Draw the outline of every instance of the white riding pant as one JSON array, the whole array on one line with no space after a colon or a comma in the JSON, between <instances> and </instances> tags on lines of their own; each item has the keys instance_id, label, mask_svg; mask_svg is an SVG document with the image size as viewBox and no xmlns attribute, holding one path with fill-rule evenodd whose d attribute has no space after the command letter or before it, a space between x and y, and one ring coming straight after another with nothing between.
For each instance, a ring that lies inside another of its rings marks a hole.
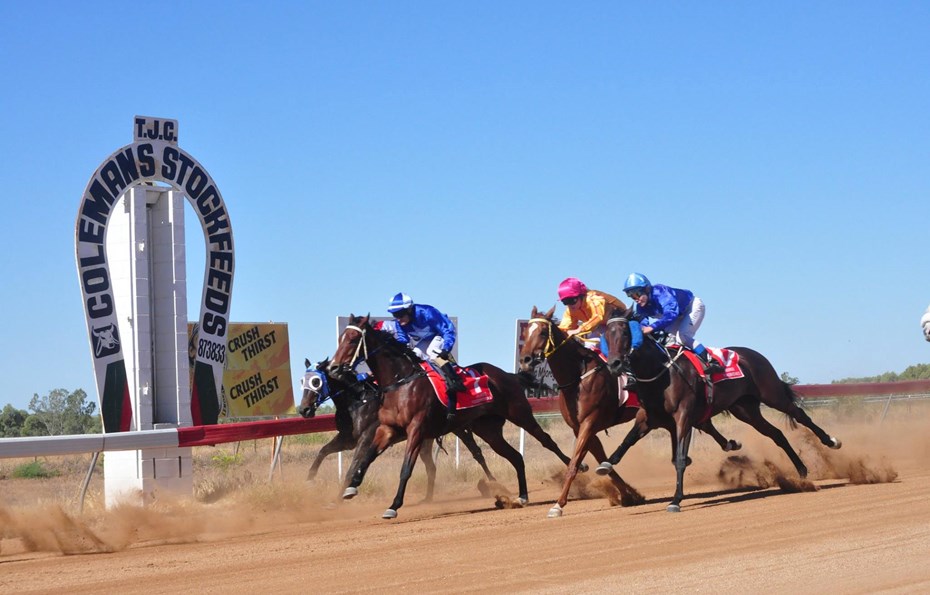
<instances>
[{"instance_id":1,"label":"white riding pant","mask_svg":"<svg viewBox=\"0 0 930 595\"><path fill-rule=\"evenodd\" d=\"M440 351L441 353L444 340L442 336L438 335L429 339L423 339L414 345L413 349L418 356L423 360L432 360L441 366L449 361L438 357Z\"/></svg>"},{"instance_id":2,"label":"white riding pant","mask_svg":"<svg viewBox=\"0 0 930 595\"><path fill-rule=\"evenodd\" d=\"M666 329L667 334L671 340L688 348L694 349L695 345L694 337L702 322L705 314L705 307L703 302L700 297L695 296L688 308L681 316Z\"/></svg>"}]
</instances>

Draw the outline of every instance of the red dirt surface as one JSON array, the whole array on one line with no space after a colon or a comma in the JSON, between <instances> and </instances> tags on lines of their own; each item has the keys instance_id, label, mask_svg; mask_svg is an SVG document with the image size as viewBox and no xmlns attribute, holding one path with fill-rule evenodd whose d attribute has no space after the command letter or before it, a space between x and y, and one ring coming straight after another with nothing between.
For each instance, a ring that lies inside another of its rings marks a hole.
<instances>
[{"instance_id":1,"label":"red dirt surface","mask_svg":"<svg viewBox=\"0 0 930 595\"><path fill-rule=\"evenodd\" d=\"M52 505L0 509L0 590L4 592L132 593L375 592L519 592L552 593L607 592L819 593L930 592L930 443L925 412L882 423L816 419L831 434L843 439L843 449L833 452L808 439L806 429L785 432L811 470L810 482L799 481L785 455L768 441L737 422L719 424L723 431L745 443L738 453L722 453L704 436L696 440L681 514L665 512L675 486L666 433L635 447L617 470L647 497L646 505L628 508L613 505L609 487L592 473L582 474L561 519L546 518L558 490L560 469L538 445L528 444L528 470L531 504L525 508L498 508L516 488L512 473L503 466L489 496L481 496L473 481L443 462L434 502L422 504L423 488L413 481L398 519L386 522L379 517L393 496L393 478L386 493L360 495L356 500L327 509L337 486L292 482L246 498L226 497L213 504L163 502L150 508L103 511L93 520ZM396 458L374 463L389 467L392 479L398 466ZM620 428L606 441L613 447L627 428ZM566 447L571 444L561 433L557 440Z\"/></svg>"}]
</instances>

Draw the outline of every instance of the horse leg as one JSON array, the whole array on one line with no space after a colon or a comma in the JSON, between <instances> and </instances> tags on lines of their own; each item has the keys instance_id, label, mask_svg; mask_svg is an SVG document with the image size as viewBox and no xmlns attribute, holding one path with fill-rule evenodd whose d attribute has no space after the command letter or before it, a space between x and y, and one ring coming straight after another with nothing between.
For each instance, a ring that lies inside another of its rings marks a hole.
<instances>
[{"instance_id":1,"label":"horse leg","mask_svg":"<svg viewBox=\"0 0 930 595\"><path fill-rule=\"evenodd\" d=\"M569 491L578 470L578 466L588 451L588 443L594 434L593 429L593 424L594 416L590 416L581 421L576 433L576 440L573 455L567 467L563 484L563 488L557 501L548 512L548 518L557 518L562 516L562 511L567 502Z\"/></svg>"},{"instance_id":2,"label":"horse leg","mask_svg":"<svg viewBox=\"0 0 930 595\"><path fill-rule=\"evenodd\" d=\"M701 424L694 426L698 429L712 437L719 446L726 452L735 451L741 449L741 443L731 439L727 439L716 429L711 420L709 420Z\"/></svg>"},{"instance_id":3,"label":"horse leg","mask_svg":"<svg viewBox=\"0 0 930 595\"><path fill-rule=\"evenodd\" d=\"M667 508L667 512L680 512L680 505L683 498L683 485L684 475L688 462L688 452L690 445L692 428L689 422L685 421L685 415L679 415L676 425L676 429L678 436L675 461L676 475L676 490L674 498Z\"/></svg>"},{"instance_id":4,"label":"horse leg","mask_svg":"<svg viewBox=\"0 0 930 595\"><path fill-rule=\"evenodd\" d=\"M510 419L511 422L525 430L539 442L544 447L556 455L564 465L570 464L571 459L563 452L554 440L538 423L530 410L528 415ZM581 462L578 468L582 472L587 471L587 465Z\"/></svg>"},{"instance_id":5,"label":"horse leg","mask_svg":"<svg viewBox=\"0 0 930 595\"><path fill-rule=\"evenodd\" d=\"M354 447L356 443L355 439L349 434L338 433L335 437L323 446L320 450L308 471L306 481L312 481L315 477L324 459L331 454L348 450Z\"/></svg>"},{"instance_id":6,"label":"horse leg","mask_svg":"<svg viewBox=\"0 0 930 595\"><path fill-rule=\"evenodd\" d=\"M374 433L374 436L370 444L365 450L365 454L360 457L361 451L364 445L360 444L352 464L355 469L351 476L351 480L348 486L343 493L343 499L350 499L358 494L358 487L362 482L369 466L390 445L394 435L394 430L387 426L379 425Z\"/></svg>"},{"instance_id":7,"label":"horse leg","mask_svg":"<svg viewBox=\"0 0 930 595\"><path fill-rule=\"evenodd\" d=\"M830 436L810 419L806 412L796 403L792 400L787 412L786 413L799 423L803 425L813 432L824 445L832 449L840 449L843 443L837 438Z\"/></svg>"},{"instance_id":8,"label":"horse leg","mask_svg":"<svg viewBox=\"0 0 930 595\"><path fill-rule=\"evenodd\" d=\"M639 505L645 502L645 498L634 488L625 482L619 474L615 470L611 469L607 475L611 480L613 484L619 491L621 495L621 506L630 506ZM595 458L598 462L603 464L607 459L606 452L599 438L594 434L589 441L589 451Z\"/></svg>"},{"instance_id":9,"label":"horse leg","mask_svg":"<svg viewBox=\"0 0 930 595\"><path fill-rule=\"evenodd\" d=\"M633 426L617 449L599 465L595 472L599 475L608 475L612 470L614 465L617 465L629 449L647 434L651 431L647 423L647 417L645 411L641 409L637 412Z\"/></svg>"},{"instance_id":10,"label":"horse leg","mask_svg":"<svg viewBox=\"0 0 930 595\"><path fill-rule=\"evenodd\" d=\"M393 519L397 517L397 511L402 507L406 488L422 446L423 441L422 430L422 426L425 419L425 415L421 415L409 424L407 430L407 445L401 470L399 485L394 499L390 507L382 514L382 518L387 519Z\"/></svg>"},{"instance_id":11,"label":"horse leg","mask_svg":"<svg viewBox=\"0 0 930 595\"><path fill-rule=\"evenodd\" d=\"M489 481L497 481L493 475L488 467L482 452L475 439L471 431L464 428L455 432L455 434L465 446L475 460L481 467Z\"/></svg>"},{"instance_id":12,"label":"horse leg","mask_svg":"<svg viewBox=\"0 0 930 595\"><path fill-rule=\"evenodd\" d=\"M801 478L806 478L808 471L806 467L781 431L764 418L761 412L759 401L743 398L732 405L729 410L734 416L756 429L759 433L768 437L784 451L792 462Z\"/></svg>"},{"instance_id":13,"label":"horse leg","mask_svg":"<svg viewBox=\"0 0 930 595\"><path fill-rule=\"evenodd\" d=\"M423 502L431 502L433 498L434 489L436 474L436 466L432 454L432 447L421 448L419 454L420 459L423 461L427 475L427 492Z\"/></svg>"},{"instance_id":14,"label":"horse leg","mask_svg":"<svg viewBox=\"0 0 930 595\"><path fill-rule=\"evenodd\" d=\"M496 415L482 417L475 420L471 427L472 431L480 437L498 454L510 462L517 474L519 491L518 504L525 505L528 501L528 490L525 472L525 463L520 453L507 442L503 435L503 426L506 420Z\"/></svg>"}]
</instances>

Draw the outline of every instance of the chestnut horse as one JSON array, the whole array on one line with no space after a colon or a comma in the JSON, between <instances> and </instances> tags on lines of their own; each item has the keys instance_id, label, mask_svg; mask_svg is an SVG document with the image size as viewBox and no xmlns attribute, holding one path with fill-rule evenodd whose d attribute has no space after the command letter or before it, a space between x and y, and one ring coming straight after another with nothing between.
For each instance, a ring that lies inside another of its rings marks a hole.
<instances>
[{"instance_id":1,"label":"chestnut horse","mask_svg":"<svg viewBox=\"0 0 930 595\"><path fill-rule=\"evenodd\" d=\"M548 517L560 517L566 504L571 485L585 455L589 452L601 463L608 458L597 433L619 424L634 420L638 433L644 435L652 429L646 425L645 413L637 406L620 405L618 383L598 354L586 347L579 340L570 340L553 319L554 307L545 313L540 313L534 305L527 325L520 354L521 371L528 372L546 359L559 388L561 414L564 420L572 429L576 437L575 450L563 483L563 489L558 500L549 511ZM643 503L644 499L635 489L627 485L612 468L600 467L602 474L607 474L621 493L621 504L625 506ZM725 439L711 424L702 424L701 429L714 437L723 450L738 450L741 445L734 441ZM674 435L674 427L669 430ZM675 442L673 437L673 454Z\"/></svg>"},{"instance_id":2,"label":"chestnut horse","mask_svg":"<svg viewBox=\"0 0 930 595\"><path fill-rule=\"evenodd\" d=\"M345 382L328 374L326 370L329 364L329 359L319 362L314 369L309 360L305 359L306 372L301 380L302 397L298 412L303 418L313 418L320 404L331 398L336 410L335 417L338 433L320 449L308 472L307 481L314 479L323 460L331 454L353 449L360 453L370 446L376 429L381 398L381 392L377 385L369 378ZM490 482L496 480L487 465L482 452L470 430L462 428L454 432L479 464ZM430 448L420 450L420 457L426 467L427 477L427 492L425 500L431 501L434 490L436 468ZM355 468L350 465L343 486L344 491Z\"/></svg>"},{"instance_id":3,"label":"chestnut horse","mask_svg":"<svg viewBox=\"0 0 930 595\"><path fill-rule=\"evenodd\" d=\"M565 464L570 460L537 422L518 377L486 362L468 367L488 377L493 400L481 405L459 410L451 423L447 421L445 405L437 399L433 387L420 365L420 358L408 347L400 343L390 334L372 327L368 316L358 317L351 315L348 325L341 336L328 371L333 375L354 374L352 370L361 360L367 363L383 393L383 400L378 415L379 424L370 447L360 457L359 464L343 497L347 499L355 496L370 464L391 445L406 439L407 444L397 492L391 505L381 517L388 519L396 518L398 509L403 505L405 489L424 441L467 426L496 452L509 461L517 473L519 493L516 503L521 506L529 501L523 457L503 437L503 425L507 420L526 430Z\"/></svg>"},{"instance_id":4,"label":"chestnut horse","mask_svg":"<svg viewBox=\"0 0 930 595\"><path fill-rule=\"evenodd\" d=\"M742 378L728 379L714 383L712 404L705 397L704 376L684 356L681 348L668 349L647 335L641 347L631 351L630 310L613 311L606 325L605 336L609 352L608 367L615 374L619 374L627 358L638 383L637 392L650 426L673 424L677 438L675 464L677 475L676 493L667 508L668 512L679 512L683 494L683 480L692 427L696 423L725 410L771 439L784 450L802 478L806 477L807 469L782 432L764 418L760 409L761 403L786 414L794 425L796 421L811 430L824 445L834 449L841 448L841 441L828 435L812 421L800 407L797 396L788 384L781 380L771 363L756 351L743 347L727 347L738 354ZM597 472L606 473L619 461L628 448L642 437L641 427L633 428L618 448Z\"/></svg>"}]
</instances>

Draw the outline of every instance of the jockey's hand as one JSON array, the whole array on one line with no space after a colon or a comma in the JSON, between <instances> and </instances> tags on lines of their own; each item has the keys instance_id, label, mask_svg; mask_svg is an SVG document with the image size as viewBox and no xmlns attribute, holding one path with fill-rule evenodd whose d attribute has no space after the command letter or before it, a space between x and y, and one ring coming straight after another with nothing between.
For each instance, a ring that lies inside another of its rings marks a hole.
<instances>
[{"instance_id":1,"label":"jockey's hand","mask_svg":"<svg viewBox=\"0 0 930 595\"><path fill-rule=\"evenodd\" d=\"M641 331L642 329L643 334L649 334L653 332L654 328L651 326L641 326Z\"/></svg>"},{"instance_id":2,"label":"jockey's hand","mask_svg":"<svg viewBox=\"0 0 930 595\"><path fill-rule=\"evenodd\" d=\"M576 335L580 332L580 328L576 328L572 329L569 329L566 333L567 337L570 338Z\"/></svg>"},{"instance_id":3,"label":"jockey's hand","mask_svg":"<svg viewBox=\"0 0 930 595\"><path fill-rule=\"evenodd\" d=\"M449 360L451 357L450 351L443 349L437 354L438 358L444 359L445 360Z\"/></svg>"},{"instance_id":4,"label":"jockey's hand","mask_svg":"<svg viewBox=\"0 0 930 595\"><path fill-rule=\"evenodd\" d=\"M413 350L416 355L422 360L426 360L427 359L427 355L418 347L414 347Z\"/></svg>"}]
</instances>

